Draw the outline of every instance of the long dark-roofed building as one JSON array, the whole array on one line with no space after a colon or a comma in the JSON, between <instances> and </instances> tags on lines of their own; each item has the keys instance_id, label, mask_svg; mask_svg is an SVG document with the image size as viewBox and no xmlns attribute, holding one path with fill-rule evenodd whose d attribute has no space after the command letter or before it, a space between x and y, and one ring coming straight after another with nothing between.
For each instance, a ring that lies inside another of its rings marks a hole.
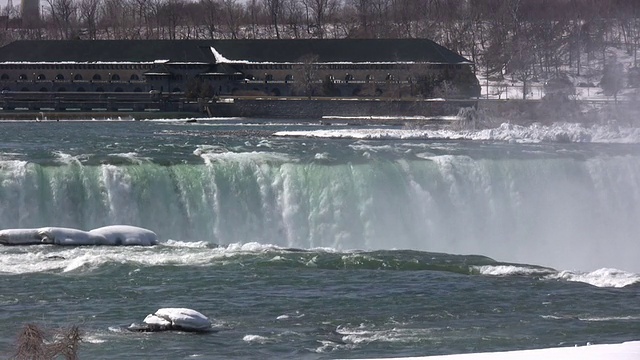
<instances>
[{"instance_id":1,"label":"long dark-roofed building","mask_svg":"<svg viewBox=\"0 0 640 360\"><path fill-rule=\"evenodd\" d=\"M307 96L434 96L433 90L444 81L448 82L447 89L458 88L454 95L465 97L475 96L478 88L471 61L427 39L349 39L315 40L115 40L93 41L80 40L60 41L16 41L0 48L0 90L7 92L149 92L173 94L189 97L207 97L233 95Z\"/></svg>"}]
</instances>

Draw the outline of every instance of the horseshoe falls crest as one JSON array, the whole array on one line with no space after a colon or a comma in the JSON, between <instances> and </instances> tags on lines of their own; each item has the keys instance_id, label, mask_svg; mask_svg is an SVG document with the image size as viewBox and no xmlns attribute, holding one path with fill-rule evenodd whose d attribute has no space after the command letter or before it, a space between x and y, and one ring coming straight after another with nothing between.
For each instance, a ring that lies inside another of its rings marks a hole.
<instances>
[{"instance_id":1,"label":"horseshoe falls crest","mask_svg":"<svg viewBox=\"0 0 640 360\"><path fill-rule=\"evenodd\" d=\"M34 322L53 328L80 323L84 335L78 356L93 359L332 359L440 355L615 343L637 340L640 332L638 292L640 281L640 132L633 128L566 124L519 126L506 124L496 129L475 131L419 130L388 126L325 126L294 121L248 123L245 119L211 119L191 122L170 119L159 121L0 122L0 229L66 227L88 230L108 225L135 225L155 231L160 243L154 246L0 246L0 353L9 355L22 324ZM122 330L162 307L192 308L211 318L220 331L203 335L179 333L143 334Z\"/></svg>"}]
</instances>

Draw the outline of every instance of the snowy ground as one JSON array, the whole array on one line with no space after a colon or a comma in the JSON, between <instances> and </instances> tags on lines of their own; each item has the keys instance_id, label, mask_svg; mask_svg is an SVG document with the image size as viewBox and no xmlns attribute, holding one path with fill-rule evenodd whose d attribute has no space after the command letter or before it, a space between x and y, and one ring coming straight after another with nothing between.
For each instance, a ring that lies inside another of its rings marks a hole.
<instances>
[{"instance_id":1,"label":"snowy ground","mask_svg":"<svg viewBox=\"0 0 640 360\"><path fill-rule=\"evenodd\" d=\"M551 359L574 360L635 360L640 359L640 341L635 341L619 344L591 345L586 346L574 347L549 348L545 349L502 352L463 354L436 356L401 358L397 358L392 360L530 360Z\"/></svg>"},{"instance_id":2,"label":"snowy ground","mask_svg":"<svg viewBox=\"0 0 640 360\"><path fill-rule=\"evenodd\" d=\"M581 76L577 76L575 69L564 69L563 73L567 74L576 87L576 93L575 97L577 100L592 101L614 101L613 96L606 96L598 85L602 77L602 64L594 60L589 68L581 68ZM523 86L522 82L514 79L508 74L504 75L504 80L499 81L494 79L489 80L479 71L477 75L481 86L481 98L488 99L523 99ZM623 65L625 72L634 66L634 61L632 56L628 54L622 49L612 48L607 49L607 57L610 61L615 60ZM535 79L528 83L528 89L526 98L534 100L540 99L545 95L544 86L544 80ZM640 94L640 89L623 88L618 96L618 100L635 100ZM594 86L583 86L586 84Z\"/></svg>"}]
</instances>

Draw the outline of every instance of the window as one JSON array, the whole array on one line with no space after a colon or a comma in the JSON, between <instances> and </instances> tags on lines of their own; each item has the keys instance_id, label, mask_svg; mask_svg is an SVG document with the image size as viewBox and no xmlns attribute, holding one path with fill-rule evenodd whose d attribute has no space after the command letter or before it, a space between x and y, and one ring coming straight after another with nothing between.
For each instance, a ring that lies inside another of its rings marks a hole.
<instances>
[{"instance_id":1,"label":"window","mask_svg":"<svg viewBox=\"0 0 640 360\"><path fill-rule=\"evenodd\" d=\"M82 75L78 74L77 73L74 77L74 80L79 81L83 80L83 79Z\"/></svg>"},{"instance_id":2,"label":"window","mask_svg":"<svg viewBox=\"0 0 640 360\"><path fill-rule=\"evenodd\" d=\"M132 74L130 77L130 81L137 81L139 80L139 76L136 74Z\"/></svg>"},{"instance_id":3,"label":"window","mask_svg":"<svg viewBox=\"0 0 640 360\"><path fill-rule=\"evenodd\" d=\"M94 76L93 74L92 80L96 81L100 81L102 79L100 75L99 74L95 74Z\"/></svg>"},{"instance_id":4,"label":"window","mask_svg":"<svg viewBox=\"0 0 640 360\"><path fill-rule=\"evenodd\" d=\"M9 80L9 75L7 74L3 74L0 76L0 80L5 80L3 81Z\"/></svg>"},{"instance_id":5,"label":"window","mask_svg":"<svg viewBox=\"0 0 640 360\"><path fill-rule=\"evenodd\" d=\"M271 74L265 74L265 81L273 81L273 75Z\"/></svg>"},{"instance_id":6,"label":"window","mask_svg":"<svg viewBox=\"0 0 640 360\"><path fill-rule=\"evenodd\" d=\"M289 74L288 73L285 77L285 81L288 82L293 81L293 75Z\"/></svg>"},{"instance_id":7,"label":"window","mask_svg":"<svg viewBox=\"0 0 640 360\"><path fill-rule=\"evenodd\" d=\"M96 92L104 92L104 89L102 87L98 87L96 90Z\"/></svg>"},{"instance_id":8,"label":"window","mask_svg":"<svg viewBox=\"0 0 640 360\"><path fill-rule=\"evenodd\" d=\"M118 81L120 80L120 76L118 74L114 74L112 75L111 76L111 81Z\"/></svg>"},{"instance_id":9,"label":"window","mask_svg":"<svg viewBox=\"0 0 640 360\"><path fill-rule=\"evenodd\" d=\"M27 80L27 75L25 74L20 74L19 76L19 80Z\"/></svg>"},{"instance_id":10,"label":"window","mask_svg":"<svg viewBox=\"0 0 640 360\"><path fill-rule=\"evenodd\" d=\"M367 83L368 82L375 80L373 79L375 78L371 75L366 75L365 79Z\"/></svg>"},{"instance_id":11,"label":"window","mask_svg":"<svg viewBox=\"0 0 640 360\"><path fill-rule=\"evenodd\" d=\"M85 92L85 89L83 87L79 87L77 90L77 92Z\"/></svg>"},{"instance_id":12,"label":"window","mask_svg":"<svg viewBox=\"0 0 640 360\"><path fill-rule=\"evenodd\" d=\"M55 76L55 80L60 81L60 80L64 80L64 76L62 74L58 74Z\"/></svg>"},{"instance_id":13,"label":"window","mask_svg":"<svg viewBox=\"0 0 640 360\"><path fill-rule=\"evenodd\" d=\"M40 74L37 76L37 80L43 81L41 80L46 80L46 76L44 74Z\"/></svg>"},{"instance_id":14,"label":"window","mask_svg":"<svg viewBox=\"0 0 640 360\"><path fill-rule=\"evenodd\" d=\"M121 87L117 87L115 90L115 92L123 92L123 89Z\"/></svg>"},{"instance_id":15,"label":"window","mask_svg":"<svg viewBox=\"0 0 640 360\"><path fill-rule=\"evenodd\" d=\"M344 78L345 82L353 81L352 80L354 79L353 75L349 74L346 74L345 79Z\"/></svg>"},{"instance_id":16,"label":"window","mask_svg":"<svg viewBox=\"0 0 640 360\"><path fill-rule=\"evenodd\" d=\"M66 88L62 87L61 87L56 91L61 92L65 92L66 90Z\"/></svg>"}]
</instances>

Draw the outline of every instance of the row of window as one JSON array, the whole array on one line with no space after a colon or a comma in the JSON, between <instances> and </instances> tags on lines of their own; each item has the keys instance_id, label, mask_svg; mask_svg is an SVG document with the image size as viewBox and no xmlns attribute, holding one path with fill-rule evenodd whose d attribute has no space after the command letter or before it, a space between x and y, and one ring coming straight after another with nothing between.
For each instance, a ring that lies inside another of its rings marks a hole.
<instances>
[{"instance_id":1,"label":"row of window","mask_svg":"<svg viewBox=\"0 0 640 360\"><path fill-rule=\"evenodd\" d=\"M64 87L60 87L56 89L50 89L43 87L37 91L44 92L54 91L59 92L64 92L69 91ZM83 87L79 87L71 91L80 92L86 92L87 90ZM92 91L97 92L105 92L105 88L99 87ZM34 90L24 87L18 90L22 92L32 91ZM117 92L124 92L124 89L120 87L117 87L112 91ZM177 93L183 92L178 87L172 89L172 92ZM133 92L143 92L142 88L138 87L133 89ZM11 89L6 87L1 90L4 91L11 91Z\"/></svg>"},{"instance_id":2,"label":"row of window","mask_svg":"<svg viewBox=\"0 0 640 360\"><path fill-rule=\"evenodd\" d=\"M344 78L344 82L355 81L355 77L351 74L346 74ZM273 81L275 77L271 74L264 74L264 81ZM387 74L384 81L394 81L397 79L391 74ZM295 80L292 74L287 74L284 80L287 82ZM252 74L247 74L245 79L252 80L260 80ZM366 75L364 80L368 82L370 81L374 81L375 77L372 75ZM332 75L326 75L324 79L331 81L336 81L335 77ZM406 80L410 82L413 81L413 78L409 76Z\"/></svg>"},{"instance_id":3,"label":"row of window","mask_svg":"<svg viewBox=\"0 0 640 360\"><path fill-rule=\"evenodd\" d=\"M96 69L107 70L111 69L118 70L147 70L152 68L153 64L93 64L89 63L85 64L44 64L37 63L33 64L4 64L0 65L0 69L9 69L16 70L25 69L48 70L76 70L89 69L89 70Z\"/></svg>"},{"instance_id":4,"label":"row of window","mask_svg":"<svg viewBox=\"0 0 640 360\"><path fill-rule=\"evenodd\" d=\"M0 75L0 81L7 81L11 80L10 76L7 73ZM117 74L111 74L109 80L114 81L120 81L121 77ZM44 74L38 74L37 77L34 73L35 80L48 80ZM84 80L83 76L79 74L75 74L73 77L73 81L80 81ZM139 81L140 77L136 74L132 74L129 78L129 81ZM65 81L65 76L61 74L57 74L54 79L57 81ZM24 81L29 80L28 75L24 74L20 74L17 79ZM92 80L97 81L103 80L101 74L96 74L92 76Z\"/></svg>"},{"instance_id":5,"label":"row of window","mask_svg":"<svg viewBox=\"0 0 640 360\"><path fill-rule=\"evenodd\" d=\"M416 65L402 64L313 64L313 69L325 69L348 70L388 70L397 69L408 70ZM305 65L293 64L243 64L238 66L245 70L284 70L302 67ZM452 69L461 69L463 65L457 64L426 64L425 67L429 69L443 69L447 68Z\"/></svg>"}]
</instances>

